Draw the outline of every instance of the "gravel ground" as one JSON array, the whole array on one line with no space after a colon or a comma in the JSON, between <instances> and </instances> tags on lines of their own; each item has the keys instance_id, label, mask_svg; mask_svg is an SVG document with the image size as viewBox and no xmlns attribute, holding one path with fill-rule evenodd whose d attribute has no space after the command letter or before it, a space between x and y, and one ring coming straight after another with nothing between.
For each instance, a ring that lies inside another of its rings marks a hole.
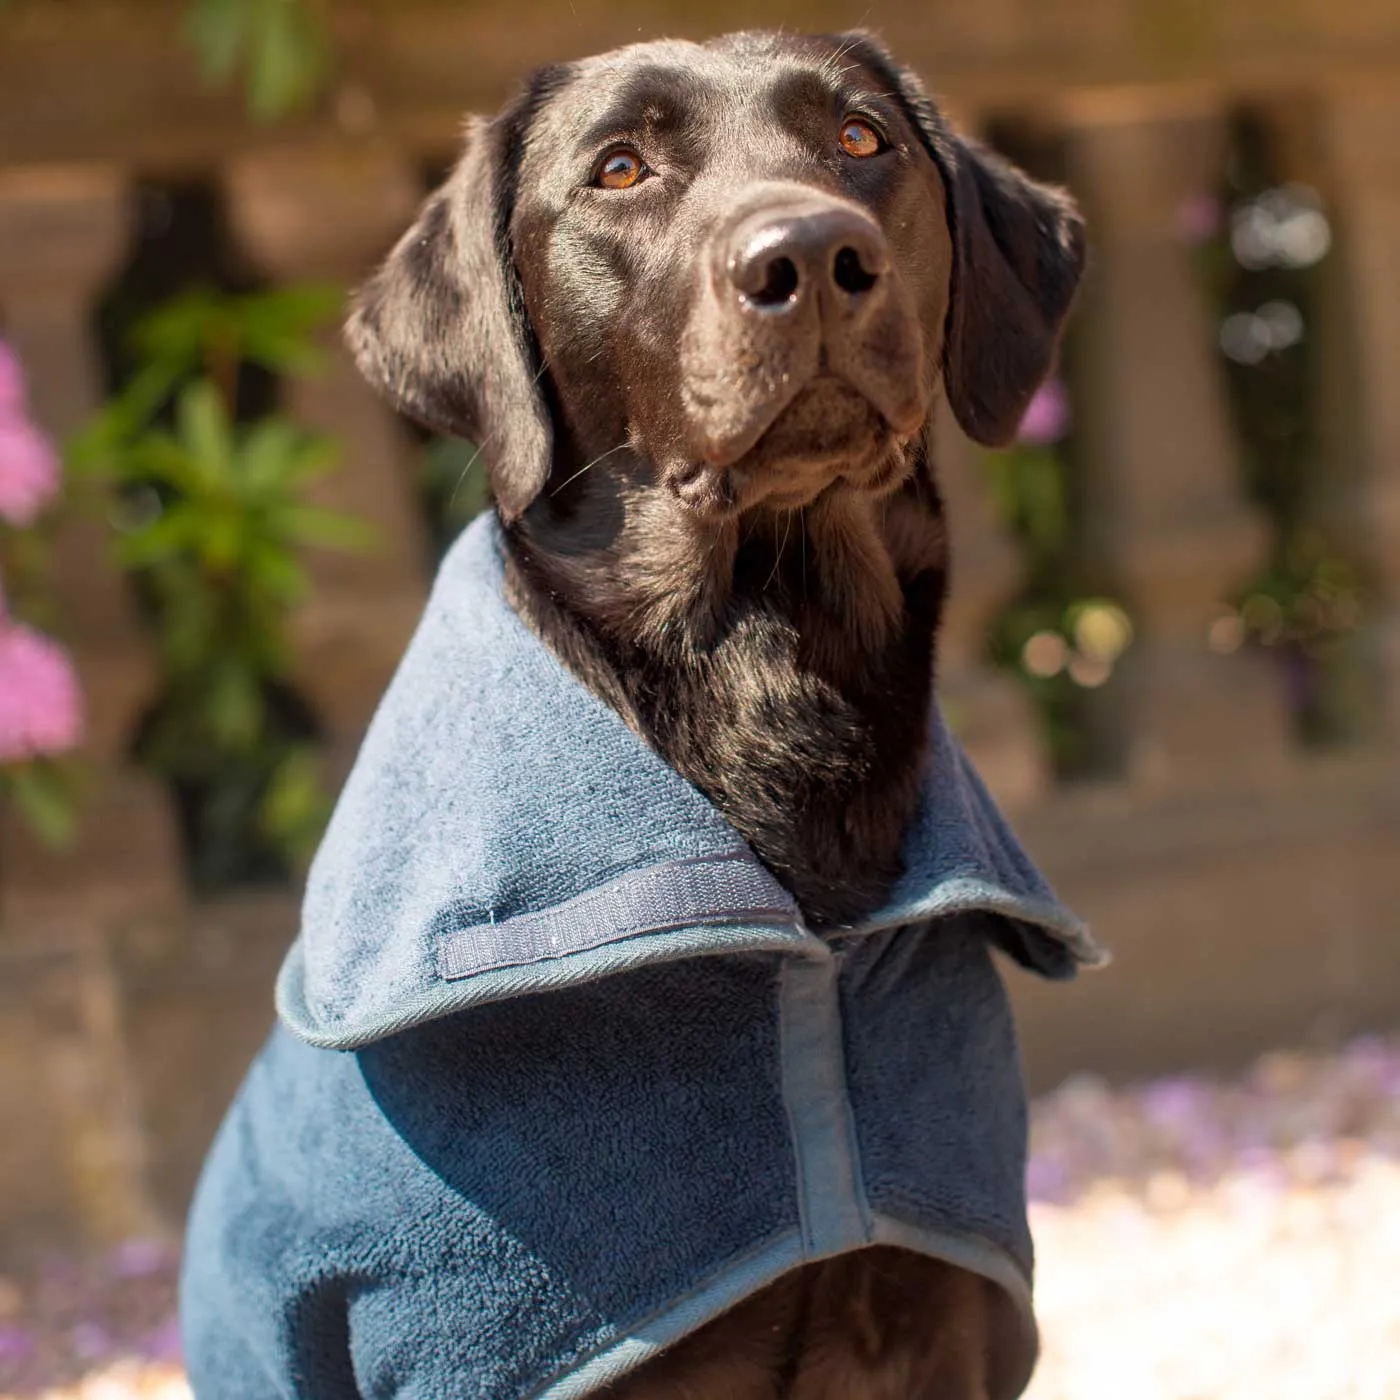
<instances>
[{"instance_id":1,"label":"gravel ground","mask_svg":"<svg viewBox=\"0 0 1400 1400\"><path fill-rule=\"evenodd\" d=\"M1036 1103L1033 1113L1032 1214L1040 1259L1037 1294L1046 1347L1028 1400L1400 1400L1400 1041L1399 1037L1361 1039L1336 1056L1273 1054L1235 1081L1175 1078L1121 1091L1082 1077ZM187 1400L172 1317L174 1251L154 1241L133 1241L100 1260L50 1260L22 1278L0 1278L0 1400Z\"/></svg>"},{"instance_id":2,"label":"gravel ground","mask_svg":"<svg viewBox=\"0 0 1400 1400\"><path fill-rule=\"evenodd\" d=\"M1027 1400L1400 1400L1400 1038L1360 1040L1336 1057L1271 1054L1236 1082L1167 1079L1132 1092L1111 1093L1091 1080L1072 1081L1036 1105L1033 1118L1032 1219L1038 1253L1037 1305L1044 1337L1043 1360Z\"/></svg>"}]
</instances>

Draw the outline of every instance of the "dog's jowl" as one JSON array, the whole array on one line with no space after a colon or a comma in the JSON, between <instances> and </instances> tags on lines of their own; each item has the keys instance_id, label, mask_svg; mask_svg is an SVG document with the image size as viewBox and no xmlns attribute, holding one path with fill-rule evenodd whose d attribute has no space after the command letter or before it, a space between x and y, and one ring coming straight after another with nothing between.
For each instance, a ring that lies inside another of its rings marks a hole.
<instances>
[{"instance_id":1,"label":"dog's jowl","mask_svg":"<svg viewBox=\"0 0 1400 1400\"><path fill-rule=\"evenodd\" d=\"M940 404L980 443L1007 442L1050 363L1083 265L1083 231L1072 204L951 131L918 82L869 37L736 34L706 45L653 43L539 71L503 113L470 123L460 163L357 298L347 333L365 375L406 414L478 445L496 501L445 560L427 611L368 734L310 875L301 930L277 983L278 1023L214 1145L190 1221L182 1306L189 1367L199 1400L613 1396L615 1400L1009 1400L1026 1386L1036 1349L1024 1190L1025 1106L1009 1012L990 950L1053 978L1100 957L1030 865L942 721L932 694L948 557L930 425Z\"/></svg>"}]
</instances>

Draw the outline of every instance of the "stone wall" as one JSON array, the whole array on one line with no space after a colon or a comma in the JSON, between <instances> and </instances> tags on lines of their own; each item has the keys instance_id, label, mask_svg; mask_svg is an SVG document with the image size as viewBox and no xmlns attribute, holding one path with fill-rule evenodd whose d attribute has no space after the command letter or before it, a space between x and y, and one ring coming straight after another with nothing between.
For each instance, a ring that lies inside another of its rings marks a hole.
<instances>
[{"instance_id":1,"label":"stone wall","mask_svg":"<svg viewBox=\"0 0 1400 1400\"><path fill-rule=\"evenodd\" d=\"M1111 782L1056 788L1023 693L981 660L981 630L1019 577L1015 550L994 525L969 447L951 430L940 446L960 568L943 651L943 684L975 756L1059 887L1118 956L1114 967L1063 989L1012 976L1033 1083L1042 1087L1079 1068L1122 1077L1178 1066L1234 1062L1274 1042L1341 1036L1400 1016L1400 399L1400 10L1362 3L1269 2L897 3L872 18L946 90L965 125L1023 110L1060 136L1094 231L1095 265L1081 311L1088 412L1082 431L1095 500L1093 546L1127 590L1140 626L1127 677L1106 696L1104 722L1123 735L1127 771ZM35 417L62 437L98 400L91 306L126 254L133 181L173 171L216 176L243 251L270 279L356 275L403 225L420 189L419 170L450 150L460 109L494 101L530 62L634 36L640 14L600 0L526 0L510 12L428 2L337 5L341 77L324 113L269 136L199 87L174 35L171 4L77 1L12 7L0 21L0 311L33 379ZM60 856L37 850L12 823L0 825L0 1244L35 1238L113 1239L177 1220L220 1112L271 1018L270 983L297 916L291 895L194 901L183 876L168 795L128 763L129 737L155 681L139 622L89 525L68 525L56 556L69 628L92 709L90 811L78 849ZM1206 309L1170 222L1179 202L1209 176L1226 105L1244 95L1269 104L1296 171L1327 191L1343 243L1329 290L1335 421L1348 439L1328 509L1378 586L1369 637L1380 719L1357 753L1328 757L1299 750L1257 656L1209 650L1205 632L1221 601L1263 558L1267 527L1245 503ZM398 427L337 352L328 377L290 386L292 411L346 440L346 468L325 484L326 502L374 518L387 545L372 561L311 560L318 589L297 621L301 686L328 728L331 770L342 772L423 601L423 544ZM839 6L790 4L764 13L773 23L840 26ZM750 19L713 9L643 26L696 32Z\"/></svg>"}]
</instances>

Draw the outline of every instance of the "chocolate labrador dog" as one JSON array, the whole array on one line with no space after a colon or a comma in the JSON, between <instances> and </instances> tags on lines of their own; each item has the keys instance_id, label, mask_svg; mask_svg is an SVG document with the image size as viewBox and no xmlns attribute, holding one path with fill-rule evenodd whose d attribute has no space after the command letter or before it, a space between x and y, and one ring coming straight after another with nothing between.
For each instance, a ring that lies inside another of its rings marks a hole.
<instances>
[{"instance_id":1,"label":"chocolate labrador dog","mask_svg":"<svg viewBox=\"0 0 1400 1400\"><path fill-rule=\"evenodd\" d=\"M929 425L940 393L971 438L1004 445L1048 369L1084 263L1083 229L1071 202L952 132L917 80L866 34L811 37L746 32L703 44L660 41L542 70L500 116L471 123L462 161L358 299L348 335L364 372L407 415L480 445L506 535L512 605L578 677L716 806L791 893L814 930L852 923L879 904L895 881L927 754L937 632L949 565ZM884 1245L793 1271L686 1338L607 1391L620 1400L757 1400L761 1397L977 1400L1000 1391L985 1279L915 1253Z\"/></svg>"}]
</instances>

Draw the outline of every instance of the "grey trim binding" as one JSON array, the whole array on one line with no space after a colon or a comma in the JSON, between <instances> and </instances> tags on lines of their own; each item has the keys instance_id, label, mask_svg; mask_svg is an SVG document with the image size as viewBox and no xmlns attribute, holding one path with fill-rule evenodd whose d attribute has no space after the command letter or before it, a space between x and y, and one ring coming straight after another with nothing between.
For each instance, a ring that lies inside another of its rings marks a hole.
<instances>
[{"instance_id":1,"label":"grey trim binding","mask_svg":"<svg viewBox=\"0 0 1400 1400\"><path fill-rule=\"evenodd\" d=\"M861 1178L849 1092L839 992L840 955L818 962L785 958L780 974L779 1001L782 1090L793 1146L804 1249L809 1260L850 1251L870 1242L870 1215Z\"/></svg>"}]
</instances>

